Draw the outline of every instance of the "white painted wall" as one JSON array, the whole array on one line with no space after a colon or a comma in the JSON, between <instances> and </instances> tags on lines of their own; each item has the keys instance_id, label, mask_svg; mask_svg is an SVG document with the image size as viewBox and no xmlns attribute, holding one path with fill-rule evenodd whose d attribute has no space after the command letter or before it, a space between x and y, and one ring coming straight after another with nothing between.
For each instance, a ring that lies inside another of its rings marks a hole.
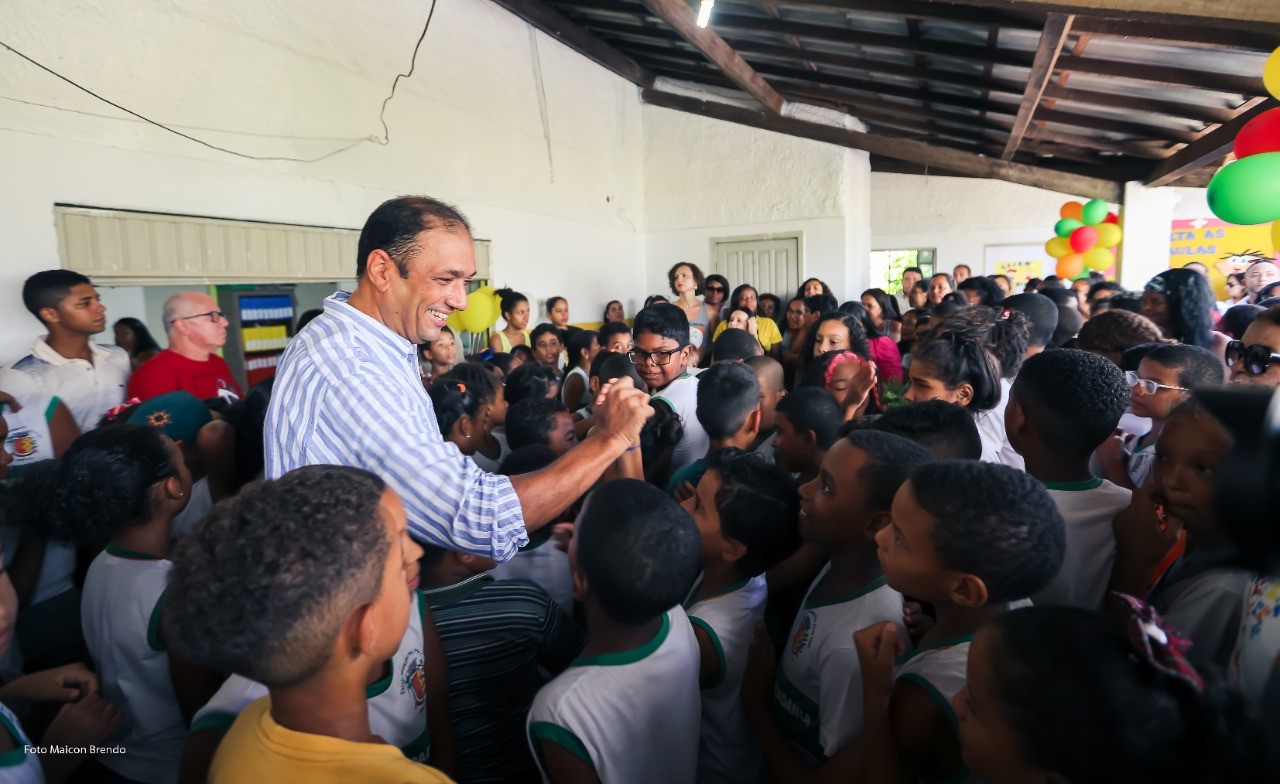
<instances>
[{"instance_id":1,"label":"white painted wall","mask_svg":"<svg viewBox=\"0 0 1280 784\"><path fill-rule=\"evenodd\" d=\"M869 241L867 205L870 182L867 154L838 146L806 140L648 105L643 108L647 280L649 293L668 293L666 272L676 261L692 261L710 273L713 239L799 231L802 235L802 277L820 277L839 295L855 296L865 287Z\"/></svg>"},{"instance_id":2,"label":"white painted wall","mask_svg":"<svg viewBox=\"0 0 1280 784\"><path fill-rule=\"evenodd\" d=\"M515 285L537 300L557 293L569 297L579 318L589 316L614 295L644 291L643 242L644 207L641 111L634 86L589 62L486 0L452 0L438 6L411 79L402 80L385 116L392 132L389 145L362 144L318 163L253 161L210 150L122 114L6 53L0 85L0 107L0 232L7 246L0 272L0 360L12 360L28 346L40 327L20 306L20 282L34 272L59 265L52 209L53 202L355 228L380 201L402 193L428 193L454 202L471 218L477 236L492 241L495 282ZM429 6L414 0L386 0L368 8L336 0L229 0L215 4L198 0L40 3L0 0L0 25L9 44L121 104L219 145L255 155L314 157L382 130L377 113L396 73L405 69ZM535 40L551 141L544 135L534 68ZM126 295L116 307L137 307Z\"/></svg>"}]
</instances>

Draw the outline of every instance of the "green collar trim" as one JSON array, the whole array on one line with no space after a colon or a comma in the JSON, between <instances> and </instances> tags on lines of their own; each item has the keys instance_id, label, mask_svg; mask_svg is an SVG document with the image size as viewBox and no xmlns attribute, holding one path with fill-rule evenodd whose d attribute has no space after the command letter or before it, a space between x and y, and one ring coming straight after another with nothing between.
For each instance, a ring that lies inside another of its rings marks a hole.
<instances>
[{"instance_id":1,"label":"green collar trim","mask_svg":"<svg viewBox=\"0 0 1280 784\"><path fill-rule=\"evenodd\" d=\"M717 592L707 595L694 595L688 602L688 607L698 603L730 594L747 586L752 578L745 578Z\"/></svg>"},{"instance_id":2,"label":"green collar trim","mask_svg":"<svg viewBox=\"0 0 1280 784\"><path fill-rule=\"evenodd\" d=\"M630 664L639 662L658 649L668 636L670 629L670 616L664 613L660 628L650 641L632 650L601 654L576 659L568 666L614 666Z\"/></svg>"},{"instance_id":3,"label":"green collar trim","mask_svg":"<svg viewBox=\"0 0 1280 784\"><path fill-rule=\"evenodd\" d=\"M895 663L898 665L905 663L914 657L927 651L948 648L971 642L975 633L969 633L944 640L920 646L913 650L895 658Z\"/></svg>"},{"instance_id":4,"label":"green collar trim","mask_svg":"<svg viewBox=\"0 0 1280 784\"><path fill-rule=\"evenodd\" d=\"M366 684L366 699L370 700L386 692L390 685L395 674L394 662L389 659L386 664L387 670L387 675L383 678L371 684Z\"/></svg>"},{"instance_id":5,"label":"green collar trim","mask_svg":"<svg viewBox=\"0 0 1280 784\"><path fill-rule=\"evenodd\" d=\"M1095 489L1101 486L1103 482L1103 478L1095 476L1087 480L1076 482L1045 482L1044 485L1047 490L1070 491L1082 491Z\"/></svg>"},{"instance_id":6,"label":"green collar trim","mask_svg":"<svg viewBox=\"0 0 1280 784\"><path fill-rule=\"evenodd\" d=\"M119 547L113 544L107 544L105 548L105 552L117 557L133 560L164 560L158 556L127 550Z\"/></svg>"},{"instance_id":7,"label":"green collar trim","mask_svg":"<svg viewBox=\"0 0 1280 784\"><path fill-rule=\"evenodd\" d=\"M845 603L866 595L886 585L886 577L882 575L848 594L824 600L817 600L807 599L804 603L804 609L809 610Z\"/></svg>"}]
</instances>

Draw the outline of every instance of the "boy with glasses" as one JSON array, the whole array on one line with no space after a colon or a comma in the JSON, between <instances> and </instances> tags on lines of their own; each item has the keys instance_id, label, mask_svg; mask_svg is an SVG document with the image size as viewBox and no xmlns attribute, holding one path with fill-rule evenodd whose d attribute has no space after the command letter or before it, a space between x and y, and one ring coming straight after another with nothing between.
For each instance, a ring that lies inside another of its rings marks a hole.
<instances>
[{"instance_id":1,"label":"boy with glasses","mask_svg":"<svg viewBox=\"0 0 1280 784\"><path fill-rule=\"evenodd\" d=\"M690 343L688 319L682 309L667 303L658 303L639 311L633 325L633 347L628 356L653 397L651 402L662 402L682 419L684 432L674 451L671 466L672 473L707 454L709 446L708 436L696 416L698 377L688 370L696 354Z\"/></svg>"},{"instance_id":2,"label":"boy with glasses","mask_svg":"<svg viewBox=\"0 0 1280 784\"><path fill-rule=\"evenodd\" d=\"M220 398L230 401L238 400L243 394L226 362L214 352L226 344L228 322L213 298L201 292L182 292L169 298L163 307L163 318L168 337L168 347L136 370L129 383L129 397L144 401L173 391L186 391L201 400Z\"/></svg>"}]
</instances>

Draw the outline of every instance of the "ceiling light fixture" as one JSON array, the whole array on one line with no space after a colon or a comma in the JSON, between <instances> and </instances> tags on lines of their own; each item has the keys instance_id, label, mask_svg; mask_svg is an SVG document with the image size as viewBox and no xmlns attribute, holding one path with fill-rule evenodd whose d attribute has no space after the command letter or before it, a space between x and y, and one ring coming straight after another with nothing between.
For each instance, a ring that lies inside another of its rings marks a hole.
<instances>
[{"instance_id":1,"label":"ceiling light fixture","mask_svg":"<svg viewBox=\"0 0 1280 784\"><path fill-rule=\"evenodd\" d=\"M710 15L714 5L714 0L701 0L701 4L696 23L699 28L706 28L709 22Z\"/></svg>"}]
</instances>

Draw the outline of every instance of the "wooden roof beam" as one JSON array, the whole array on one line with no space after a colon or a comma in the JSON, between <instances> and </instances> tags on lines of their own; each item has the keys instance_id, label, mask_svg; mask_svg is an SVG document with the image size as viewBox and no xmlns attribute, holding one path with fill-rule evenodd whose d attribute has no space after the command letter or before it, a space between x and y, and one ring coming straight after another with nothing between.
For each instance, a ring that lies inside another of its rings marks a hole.
<instances>
[{"instance_id":1,"label":"wooden roof beam","mask_svg":"<svg viewBox=\"0 0 1280 784\"><path fill-rule=\"evenodd\" d=\"M1271 0L1137 0L1015 0L927 0L945 4L996 9L1003 11L1029 11L1086 14L1095 16L1168 22L1173 21L1183 24L1205 24L1212 27L1229 27L1237 29L1257 29L1261 24L1280 31L1280 3Z\"/></svg>"},{"instance_id":2,"label":"wooden roof beam","mask_svg":"<svg viewBox=\"0 0 1280 784\"><path fill-rule=\"evenodd\" d=\"M775 115L781 114L785 100L752 67L713 30L696 26L696 13L682 0L642 0L646 8L665 21L709 60L717 66L736 84Z\"/></svg>"},{"instance_id":3,"label":"wooden roof beam","mask_svg":"<svg viewBox=\"0 0 1280 784\"><path fill-rule=\"evenodd\" d=\"M1170 85L1252 96L1265 95L1261 76L1244 76L1214 73L1201 70L1160 65L1106 60L1068 55L1060 58L1057 64L1059 70Z\"/></svg>"},{"instance_id":4,"label":"wooden roof beam","mask_svg":"<svg viewBox=\"0 0 1280 784\"><path fill-rule=\"evenodd\" d=\"M542 32L558 40L584 56L625 79L643 87L653 85L654 77L633 60L585 29L570 20L541 0L494 0L494 2Z\"/></svg>"},{"instance_id":5,"label":"wooden roof beam","mask_svg":"<svg viewBox=\"0 0 1280 784\"><path fill-rule=\"evenodd\" d=\"M1012 159L1023 139L1034 114L1053 75L1055 67L1071 29L1074 19L1071 15L1052 13L1047 20L1039 41L1030 75L1025 88L1013 128L1003 150L1002 158L1007 161Z\"/></svg>"},{"instance_id":6,"label":"wooden roof beam","mask_svg":"<svg viewBox=\"0 0 1280 784\"><path fill-rule=\"evenodd\" d=\"M1220 49L1231 49L1258 52L1271 52L1276 46L1276 34L1255 30L1225 29L1208 25L1194 25L1104 18L1091 16L1077 17L1075 28L1078 32L1095 35L1100 37L1163 42Z\"/></svg>"},{"instance_id":7,"label":"wooden roof beam","mask_svg":"<svg viewBox=\"0 0 1280 784\"><path fill-rule=\"evenodd\" d=\"M1044 98L1067 102L1138 111L1214 124L1230 120L1236 112L1232 109L1185 102L1071 88L1051 83L1046 89Z\"/></svg>"},{"instance_id":8,"label":"wooden roof beam","mask_svg":"<svg viewBox=\"0 0 1280 784\"><path fill-rule=\"evenodd\" d=\"M994 12L978 19L973 12L962 7L923 0L779 0L780 4L787 7L810 8L840 12L890 16L900 18L957 22L981 26L994 25L1011 29L1040 30L1043 26L1044 14L1037 12L1012 11L1008 12ZM733 0L733 2L750 2L750 0Z\"/></svg>"},{"instance_id":9,"label":"wooden roof beam","mask_svg":"<svg viewBox=\"0 0 1280 784\"><path fill-rule=\"evenodd\" d=\"M1184 176L1205 166L1215 164L1231 152L1235 138L1244 125L1258 115L1279 105L1275 100L1259 100L1247 102L1232 120L1219 126L1171 155L1155 167L1146 178L1145 184L1149 186L1160 186L1172 184Z\"/></svg>"},{"instance_id":10,"label":"wooden roof beam","mask_svg":"<svg viewBox=\"0 0 1280 784\"><path fill-rule=\"evenodd\" d=\"M1122 199L1121 183L1103 179L1054 171L954 149L787 118L719 103L665 93L646 87L642 92L642 99L649 104L794 136L842 146L976 176L1009 181L1083 197L1100 198L1115 202Z\"/></svg>"}]
</instances>

